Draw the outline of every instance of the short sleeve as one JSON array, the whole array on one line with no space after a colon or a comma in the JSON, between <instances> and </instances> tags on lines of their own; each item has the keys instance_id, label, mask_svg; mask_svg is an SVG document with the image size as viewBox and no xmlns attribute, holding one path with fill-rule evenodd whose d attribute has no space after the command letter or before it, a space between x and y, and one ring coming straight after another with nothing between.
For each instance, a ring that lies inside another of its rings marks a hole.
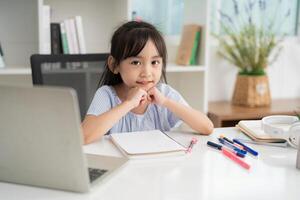
<instances>
[{"instance_id":1,"label":"short sleeve","mask_svg":"<svg viewBox=\"0 0 300 200\"><path fill-rule=\"evenodd\" d=\"M99 115L109 110L113 107L113 102L112 104L113 98L113 97L111 89L109 86L102 86L97 90L91 103L87 112L88 115Z\"/></svg>"},{"instance_id":2,"label":"short sleeve","mask_svg":"<svg viewBox=\"0 0 300 200\"><path fill-rule=\"evenodd\" d=\"M170 86L165 84L162 84L161 88L161 92L167 97L170 99L171 99L184 105L189 106L189 105L179 92L174 89ZM177 117L174 113L169 110L168 109L167 115L168 121L170 125L171 128L177 127L181 125L182 121L179 117Z\"/></svg>"}]
</instances>

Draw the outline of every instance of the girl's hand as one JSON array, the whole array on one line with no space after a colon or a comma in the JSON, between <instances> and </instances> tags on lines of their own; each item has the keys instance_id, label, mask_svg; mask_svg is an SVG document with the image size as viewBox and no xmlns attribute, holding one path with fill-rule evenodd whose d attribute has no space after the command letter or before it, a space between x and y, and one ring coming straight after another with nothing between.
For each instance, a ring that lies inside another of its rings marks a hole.
<instances>
[{"instance_id":1,"label":"girl's hand","mask_svg":"<svg viewBox=\"0 0 300 200\"><path fill-rule=\"evenodd\" d=\"M145 103L147 98L147 92L144 90L137 87L133 87L135 88L131 88L128 93L126 99L126 101L130 102L133 107L134 108L140 105L141 104Z\"/></svg>"},{"instance_id":2,"label":"girl's hand","mask_svg":"<svg viewBox=\"0 0 300 200\"><path fill-rule=\"evenodd\" d=\"M164 104L167 99L156 87L151 88L148 92L148 100L153 103L160 105L164 105Z\"/></svg>"}]
</instances>

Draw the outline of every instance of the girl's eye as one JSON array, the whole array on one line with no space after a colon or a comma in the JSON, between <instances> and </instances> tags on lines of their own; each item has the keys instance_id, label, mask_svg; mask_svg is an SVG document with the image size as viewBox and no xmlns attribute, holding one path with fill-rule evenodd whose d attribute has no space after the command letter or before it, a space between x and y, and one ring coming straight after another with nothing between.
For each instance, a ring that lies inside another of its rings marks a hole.
<instances>
[{"instance_id":1,"label":"girl's eye","mask_svg":"<svg viewBox=\"0 0 300 200\"><path fill-rule=\"evenodd\" d=\"M141 62L136 60L135 60L130 63L133 65L141 65Z\"/></svg>"},{"instance_id":2,"label":"girl's eye","mask_svg":"<svg viewBox=\"0 0 300 200\"><path fill-rule=\"evenodd\" d=\"M154 60L153 62L152 60L152 65L159 65L160 63L160 61L158 60Z\"/></svg>"}]
</instances>

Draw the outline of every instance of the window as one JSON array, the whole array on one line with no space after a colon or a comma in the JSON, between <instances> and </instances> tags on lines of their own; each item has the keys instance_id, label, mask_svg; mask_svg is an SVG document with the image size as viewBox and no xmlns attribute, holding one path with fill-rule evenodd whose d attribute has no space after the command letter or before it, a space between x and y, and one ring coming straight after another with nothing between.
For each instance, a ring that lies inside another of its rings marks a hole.
<instances>
[{"instance_id":1,"label":"window","mask_svg":"<svg viewBox=\"0 0 300 200\"><path fill-rule=\"evenodd\" d=\"M279 35L285 34L289 35L293 35L297 34L298 22L298 8L299 0L236 0L212 0L211 5L211 28L212 32L216 33L220 33L220 22L228 23L231 19L234 22L235 26L240 27L242 23L247 23L250 21L255 24L259 26L272 27L274 32Z\"/></svg>"},{"instance_id":2,"label":"window","mask_svg":"<svg viewBox=\"0 0 300 200\"><path fill-rule=\"evenodd\" d=\"M132 20L142 20L151 23L157 27L163 34L168 35L176 35L180 34L183 23L184 7L184 0L163 0L165 1L157 0L132 0Z\"/></svg>"}]
</instances>

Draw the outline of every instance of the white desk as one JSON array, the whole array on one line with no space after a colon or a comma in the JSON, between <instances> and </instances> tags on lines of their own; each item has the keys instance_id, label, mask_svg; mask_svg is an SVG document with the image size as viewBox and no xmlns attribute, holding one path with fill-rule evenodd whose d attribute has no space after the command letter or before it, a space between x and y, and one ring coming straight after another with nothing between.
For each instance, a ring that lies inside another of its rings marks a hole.
<instances>
[{"instance_id":1,"label":"white desk","mask_svg":"<svg viewBox=\"0 0 300 200\"><path fill-rule=\"evenodd\" d=\"M121 171L103 184L97 185L88 194L80 194L33 187L6 183L0 183L0 199L22 199L26 200L41 199L61 199L66 200L71 199L82 200L103 199L108 200L113 199L118 200L122 199L139 200L152 200L157 199L162 200L166 199L170 200L223 199L252 199L270 199L275 200L277 199L300 200L300 170L296 169L296 158L297 150L290 148L275 147L252 145L261 154L256 158L249 156L245 159L251 166L250 171L245 170L225 157L219 152L210 148L206 144L207 140L215 141L220 134L226 134L229 138L240 133L234 128L224 128L215 130L211 136L197 136L200 140L194 147L192 153L185 156L130 161ZM102 141L103 146L102 150L108 154L119 154L109 141ZM183 143L187 143L194 135L188 134L175 134L173 136Z\"/></svg>"}]
</instances>

